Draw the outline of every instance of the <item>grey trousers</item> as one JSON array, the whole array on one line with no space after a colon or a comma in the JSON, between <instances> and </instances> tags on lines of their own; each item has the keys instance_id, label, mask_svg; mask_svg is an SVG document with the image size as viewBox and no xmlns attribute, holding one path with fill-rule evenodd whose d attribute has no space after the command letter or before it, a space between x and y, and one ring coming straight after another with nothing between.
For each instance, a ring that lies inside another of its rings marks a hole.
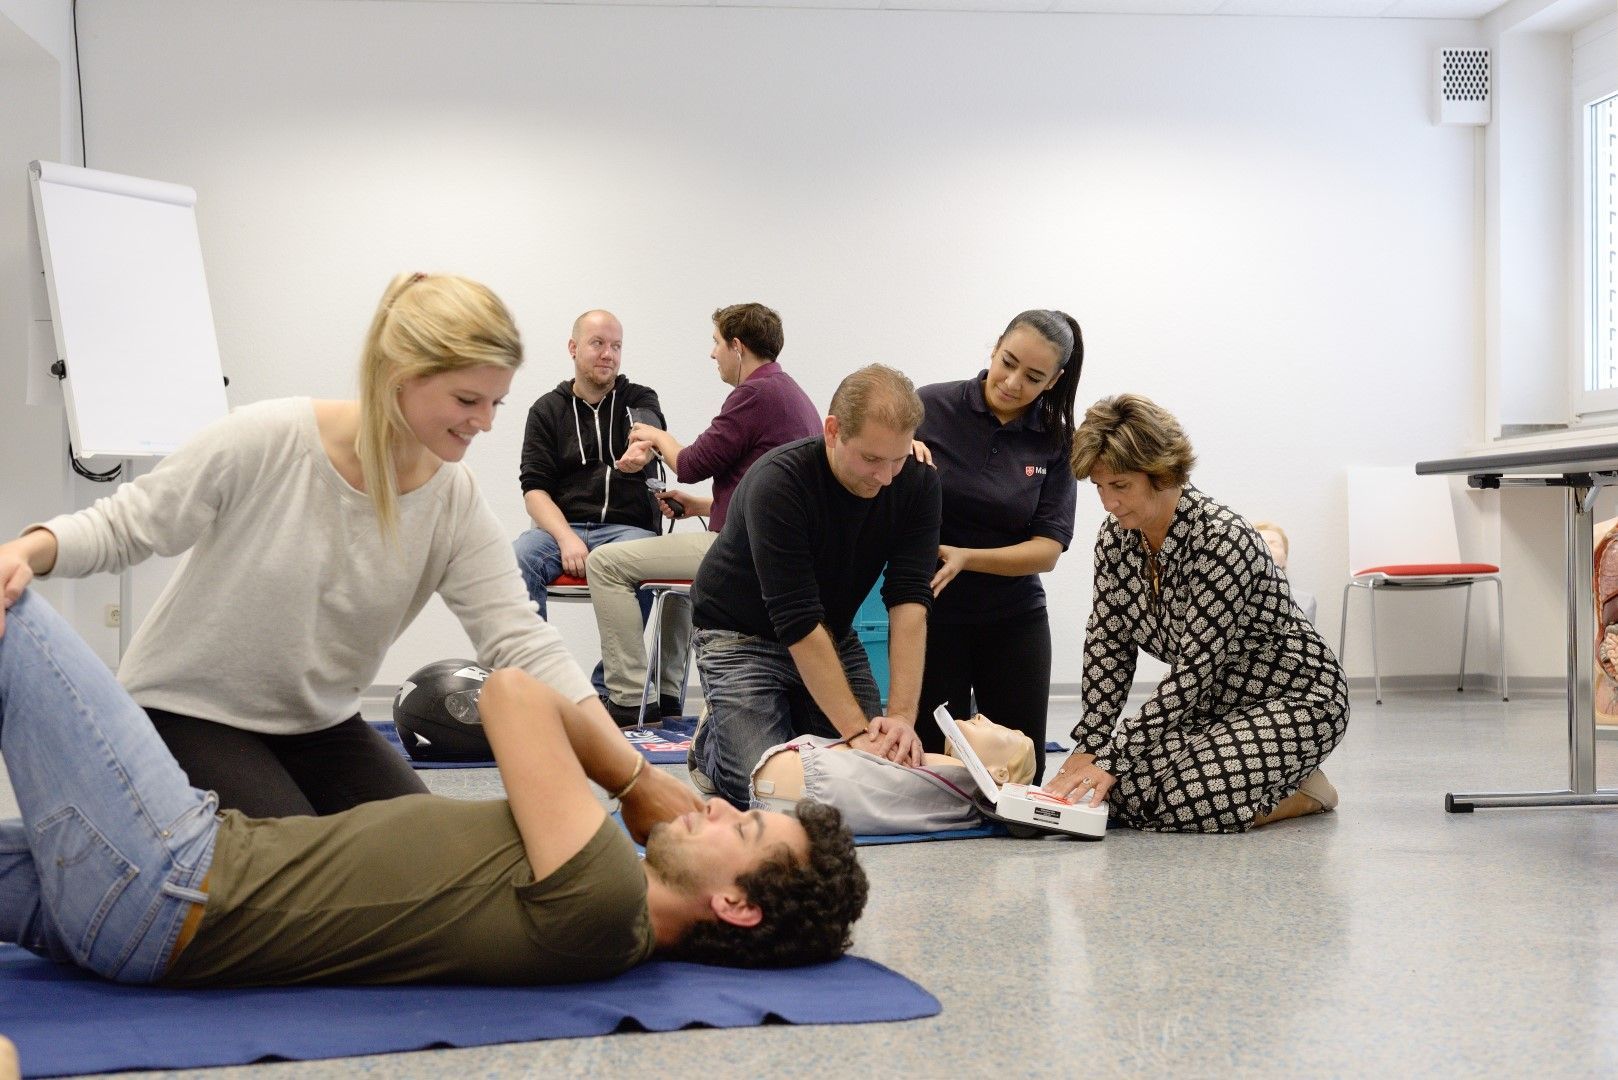
<instances>
[{"instance_id":1,"label":"grey trousers","mask_svg":"<svg viewBox=\"0 0 1618 1080\"><path fill-rule=\"evenodd\" d=\"M619 705L638 705L646 679L647 659L636 589L644 580L691 580L717 534L706 531L688 531L603 545L590 552L585 569L597 623L608 696ZM683 697L687 650L690 636L690 605L675 601L664 610L659 696Z\"/></svg>"}]
</instances>

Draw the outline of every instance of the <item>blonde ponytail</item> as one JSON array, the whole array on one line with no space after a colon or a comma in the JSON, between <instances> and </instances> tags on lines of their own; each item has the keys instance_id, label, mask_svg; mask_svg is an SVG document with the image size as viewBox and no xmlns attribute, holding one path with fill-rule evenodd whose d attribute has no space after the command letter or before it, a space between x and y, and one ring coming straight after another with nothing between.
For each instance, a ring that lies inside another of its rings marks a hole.
<instances>
[{"instance_id":1,"label":"blonde ponytail","mask_svg":"<svg viewBox=\"0 0 1618 1080\"><path fill-rule=\"evenodd\" d=\"M397 522L398 481L395 461L397 450L411 437L398 403L398 392L409 380L464 368L491 364L515 370L523 360L520 337L507 309L488 287L460 276L413 273L396 275L385 290L366 337L360 365L360 424L356 446L366 490L372 500L383 535L393 537Z\"/></svg>"}]
</instances>

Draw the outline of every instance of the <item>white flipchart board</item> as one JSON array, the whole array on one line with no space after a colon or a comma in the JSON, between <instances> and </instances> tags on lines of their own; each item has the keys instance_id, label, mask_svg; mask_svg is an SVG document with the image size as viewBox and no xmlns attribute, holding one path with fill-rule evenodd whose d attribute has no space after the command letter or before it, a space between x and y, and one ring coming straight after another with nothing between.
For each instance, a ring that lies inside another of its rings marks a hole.
<instances>
[{"instance_id":1,"label":"white flipchart board","mask_svg":"<svg viewBox=\"0 0 1618 1080\"><path fill-rule=\"evenodd\" d=\"M75 456L153 457L168 454L228 410L194 210L196 191L184 186L36 160L30 164L30 181L58 356L65 364L64 391Z\"/></svg>"}]
</instances>

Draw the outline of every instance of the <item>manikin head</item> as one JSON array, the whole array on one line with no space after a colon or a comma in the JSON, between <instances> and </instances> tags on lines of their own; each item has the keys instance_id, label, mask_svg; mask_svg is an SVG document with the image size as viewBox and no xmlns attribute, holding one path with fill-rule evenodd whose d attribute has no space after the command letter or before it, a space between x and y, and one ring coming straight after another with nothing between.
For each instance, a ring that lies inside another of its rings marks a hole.
<instances>
[{"instance_id":1,"label":"manikin head","mask_svg":"<svg viewBox=\"0 0 1618 1080\"><path fill-rule=\"evenodd\" d=\"M392 532L396 518L398 461L420 446L444 461L459 461L474 435L492 426L494 412L524 357L520 337L508 310L486 286L455 275L413 273L396 275L385 290L365 339L360 372L360 430L356 447L365 484L384 534Z\"/></svg>"},{"instance_id":2,"label":"manikin head","mask_svg":"<svg viewBox=\"0 0 1618 1080\"><path fill-rule=\"evenodd\" d=\"M574 394L592 403L599 400L612 388L620 370L623 333L621 323L612 313L602 310L592 310L582 314L575 320L568 346L575 370Z\"/></svg>"},{"instance_id":3,"label":"manikin head","mask_svg":"<svg viewBox=\"0 0 1618 1080\"><path fill-rule=\"evenodd\" d=\"M722 381L736 387L758 366L777 360L784 345L784 332L780 316L773 310L759 303L743 303L720 308L713 313L713 350L710 355L714 359Z\"/></svg>"},{"instance_id":4,"label":"manikin head","mask_svg":"<svg viewBox=\"0 0 1618 1080\"><path fill-rule=\"evenodd\" d=\"M836 389L824 427L828 463L839 483L852 494L867 499L876 497L900 472L911 455L913 435L923 418L923 406L910 380L899 371L881 364L871 364L847 376Z\"/></svg>"},{"instance_id":5,"label":"manikin head","mask_svg":"<svg viewBox=\"0 0 1618 1080\"><path fill-rule=\"evenodd\" d=\"M1262 521L1254 523L1254 528L1264 540L1270 551L1276 566L1284 571L1287 566L1289 550L1289 542L1285 531L1278 525L1272 522Z\"/></svg>"},{"instance_id":6,"label":"manikin head","mask_svg":"<svg viewBox=\"0 0 1618 1080\"><path fill-rule=\"evenodd\" d=\"M992 722L980 714L966 720L957 721L963 736L998 783L1030 783L1034 778L1034 747L1031 739L1025 734ZM753 776L755 799L767 805L784 807L803 798L806 790L805 766L800 749L789 744L775 748L762 759ZM952 745L946 740L947 763L934 753L925 755L926 764L962 764ZM834 752L850 751L848 742L838 742L829 747Z\"/></svg>"},{"instance_id":7,"label":"manikin head","mask_svg":"<svg viewBox=\"0 0 1618 1080\"><path fill-rule=\"evenodd\" d=\"M850 928L863 911L868 889L866 877L856 857L852 837L836 809L816 802L800 802L794 814L738 810L722 799L712 799L703 810L654 826L646 842L646 865L666 886L687 896L700 898L711 917L699 920L670 953L680 960L739 967L774 967L826 962L844 953L851 941Z\"/></svg>"},{"instance_id":8,"label":"manikin head","mask_svg":"<svg viewBox=\"0 0 1618 1080\"><path fill-rule=\"evenodd\" d=\"M1027 784L1034 779L1035 758L1032 739L1024 733L992 722L980 713L968 719L957 721L963 737L973 750L998 784L1016 783ZM946 755L958 757L951 741L946 739L945 750Z\"/></svg>"}]
</instances>

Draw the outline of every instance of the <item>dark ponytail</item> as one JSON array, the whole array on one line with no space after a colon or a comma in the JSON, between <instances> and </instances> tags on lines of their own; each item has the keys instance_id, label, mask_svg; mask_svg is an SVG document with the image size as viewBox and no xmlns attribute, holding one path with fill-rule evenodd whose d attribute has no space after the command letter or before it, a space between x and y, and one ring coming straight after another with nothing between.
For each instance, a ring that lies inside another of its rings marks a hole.
<instances>
[{"instance_id":1,"label":"dark ponytail","mask_svg":"<svg viewBox=\"0 0 1618 1080\"><path fill-rule=\"evenodd\" d=\"M1060 358L1059 371L1061 375L1055 386L1039 396L1041 416L1052 439L1053 449L1069 446L1075 427L1075 400L1083 365L1084 347L1081 327L1075 318L1059 310L1033 309L1019 314L1011 320L996 343L996 349L1010 332L1019 326L1027 326L1051 344Z\"/></svg>"}]
</instances>

